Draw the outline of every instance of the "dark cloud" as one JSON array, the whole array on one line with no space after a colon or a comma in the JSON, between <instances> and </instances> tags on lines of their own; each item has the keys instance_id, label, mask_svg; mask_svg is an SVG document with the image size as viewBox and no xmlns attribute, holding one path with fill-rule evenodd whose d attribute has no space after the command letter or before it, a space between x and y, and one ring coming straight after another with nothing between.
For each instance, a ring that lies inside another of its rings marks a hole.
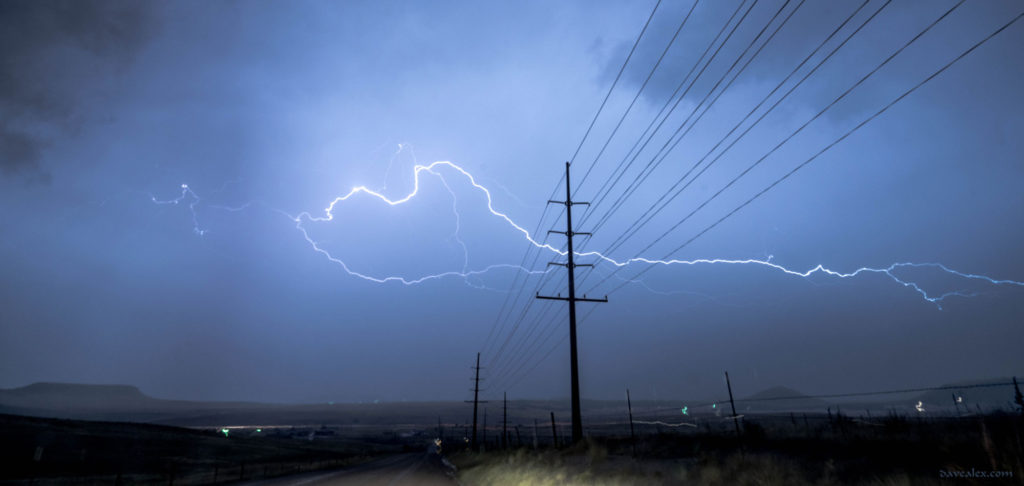
<instances>
[{"instance_id":1,"label":"dark cloud","mask_svg":"<svg viewBox=\"0 0 1024 486\"><path fill-rule=\"evenodd\" d=\"M43 1L5 0L0 3L0 120L0 174L24 176L33 181L47 180L48 170L43 162L44 149L54 137L71 133L82 118L74 115L88 109L82 102L83 95L102 83L109 72L127 66L150 38L155 26L150 4L142 2L87 0L83 1L57 0Z\"/></svg>"},{"instance_id":2,"label":"dark cloud","mask_svg":"<svg viewBox=\"0 0 1024 486\"><path fill-rule=\"evenodd\" d=\"M740 53L749 48L736 69L743 66L787 16L786 23L739 76L718 104L727 103L732 96L743 100L743 107L752 107L850 16L848 23L785 83L780 93L784 93L852 33L852 37L782 104L782 109L821 109L924 30L928 31L825 115L834 121L861 116L873 106L880 106L920 81L1013 16L1012 4L960 6L954 2L910 3L859 2L787 2L776 0L751 5L737 1L724 3L699 3L642 93L641 99L659 109L680 86L691 86L685 100L695 105L701 103L720 79L723 87L736 73L728 70ZM643 83L689 9L691 1L662 4L624 72L620 85L630 97ZM609 48L599 79L602 84L610 84L636 39L627 39ZM1012 56L1005 46L989 46L983 51L993 51L998 56ZM716 56L716 51L741 17L743 21ZM700 73L708 58L702 56L709 45L710 64ZM756 37L767 24L768 30ZM945 76L969 75L962 72ZM853 33L863 23L864 29ZM1017 63L1009 69L1020 69Z\"/></svg>"}]
</instances>

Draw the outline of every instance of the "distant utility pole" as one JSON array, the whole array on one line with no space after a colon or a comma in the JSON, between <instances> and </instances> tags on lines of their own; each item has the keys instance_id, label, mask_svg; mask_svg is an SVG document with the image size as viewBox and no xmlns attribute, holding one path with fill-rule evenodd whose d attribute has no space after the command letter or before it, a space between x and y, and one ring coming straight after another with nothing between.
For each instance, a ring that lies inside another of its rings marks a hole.
<instances>
[{"instance_id":1,"label":"distant utility pole","mask_svg":"<svg viewBox=\"0 0 1024 486\"><path fill-rule=\"evenodd\" d=\"M735 408L728 372L726 370L725 375L732 413L737 436L741 435L739 423L737 414Z\"/></svg>"},{"instance_id":2,"label":"distant utility pole","mask_svg":"<svg viewBox=\"0 0 1024 486\"><path fill-rule=\"evenodd\" d=\"M590 233L574 232L572 225L572 206L577 205L590 205L586 202L575 202L571 200L570 163L566 161L566 201L560 201L548 200L549 204L564 204L566 208L566 231L562 232L553 230L548 233L559 233L565 235L567 239L567 263L551 262L550 265L558 265L566 267L568 271L568 297L554 296L547 296L535 295L539 299L560 300L569 302L571 391L572 437L572 443L579 442L582 438L583 433L581 417L579 383L575 303L580 302L608 302L607 296L601 299L588 299L585 294L582 298L577 298L575 292L575 280L574 269L578 266L593 266L589 264L576 264L574 260L573 235L590 235Z\"/></svg>"},{"instance_id":3,"label":"distant utility pole","mask_svg":"<svg viewBox=\"0 0 1024 486\"><path fill-rule=\"evenodd\" d=\"M629 417L630 435L633 455L635 458L636 452L636 442L634 428L633 417L631 407L630 391L627 387L626 391L628 416Z\"/></svg>"},{"instance_id":4,"label":"distant utility pole","mask_svg":"<svg viewBox=\"0 0 1024 486\"><path fill-rule=\"evenodd\" d=\"M503 397L503 423L502 446L503 448L507 448L508 444L507 417L507 404L508 406L507 397L507 392L504 392Z\"/></svg>"},{"instance_id":5,"label":"distant utility pole","mask_svg":"<svg viewBox=\"0 0 1024 486\"><path fill-rule=\"evenodd\" d=\"M487 401L480 401L478 397L480 389L479 386L480 377L479 372L481 368L480 365L480 354L478 351L476 358L476 366L472 368L475 370L474 388L470 391L474 391L473 408L473 419L471 445L475 450L477 443L477 427L478 407L479 403L487 403Z\"/></svg>"},{"instance_id":6,"label":"distant utility pole","mask_svg":"<svg viewBox=\"0 0 1024 486\"><path fill-rule=\"evenodd\" d=\"M1016 375L1011 379L1015 390L1014 397L1014 402L1019 408L1021 413L1024 413L1024 396L1021 392L1017 382Z\"/></svg>"}]
</instances>

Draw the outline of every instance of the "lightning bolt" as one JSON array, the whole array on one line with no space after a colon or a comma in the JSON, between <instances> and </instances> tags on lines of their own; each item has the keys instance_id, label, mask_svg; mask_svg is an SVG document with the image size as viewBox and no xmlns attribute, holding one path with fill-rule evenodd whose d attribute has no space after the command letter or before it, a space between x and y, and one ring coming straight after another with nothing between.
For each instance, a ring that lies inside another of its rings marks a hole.
<instances>
[{"instance_id":1,"label":"lightning bolt","mask_svg":"<svg viewBox=\"0 0 1024 486\"><path fill-rule=\"evenodd\" d=\"M193 192L187 184L181 184L181 193L177 198L166 200L160 200L150 194L151 201L156 204L163 205L177 205L189 198L192 200L188 205L192 216L193 226L193 232L200 236L206 235L206 230L201 229L199 224L196 210L196 206L203 200Z\"/></svg>"},{"instance_id":2,"label":"lightning bolt","mask_svg":"<svg viewBox=\"0 0 1024 486\"><path fill-rule=\"evenodd\" d=\"M502 220L535 247L564 257L568 252L535 239L529 231L495 208L491 192L465 169L449 161L437 161L427 165L416 164L413 168L413 189L403 197L392 199L382 193L360 185L332 200L319 216L306 211L293 215L280 210L275 211L288 217L314 251L321 254L329 261L338 265L349 275L375 283L397 282L407 286L450 277L460 277L473 287L485 288L469 281L496 269L512 269L533 275L547 273L550 269L536 270L512 264L492 264L476 270L469 269L468 249L460 236L461 226L456 195L440 169L444 169L464 178L473 188L485 196L487 209L490 214ZM461 269L417 277L389 276L375 276L359 272L318 244L309 234L307 224L332 222L343 203L359 195L374 198L391 207L407 204L419 194L423 172L438 177L452 198L452 211L456 219L455 229L451 237L462 249L463 264ZM941 303L952 296L969 297L977 294L967 290L956 290L938 294L929 293L918 283L896 274L898 270L908 268L931 268L962 279L980 281L997 286L1024 286L1024 282L1006 279L995 279L985 275L962 272L940 263L899 262L883 267L861 267L849 272L836 271L820 264L806 271L795 270L774 262L770 255L765 259L654 259L639 257L617 260L596 251L574 252L578 257L593 257L599 261L619 267L637 264L674 266L721 265L752 265L766 267L789 275L807 279L816 274L843 279L853 278L863 274L882 274L899 284L916 292L924 300L941 308ZM198 223L197 207L202 200L187 184L181 184L182 192L176 199L162 200L151 196L152 202L160 205L172 204L176 205L187 201L193 219L193 231L201 237L207 233ZM237 207L210 205L218 209L237 211L248 208L253 202ZM627 280L649 289L641 280Z\"/></svg>"}]
</instances>

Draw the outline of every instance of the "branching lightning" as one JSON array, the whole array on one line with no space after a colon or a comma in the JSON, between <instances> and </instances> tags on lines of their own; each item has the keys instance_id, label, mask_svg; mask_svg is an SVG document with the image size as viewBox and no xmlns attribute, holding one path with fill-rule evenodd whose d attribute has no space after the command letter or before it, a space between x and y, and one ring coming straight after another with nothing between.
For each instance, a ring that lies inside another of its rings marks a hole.
<instances>
[{"instance_id":1,"label":"branching lightning","mask_svg":"<svg viewBox=\"0 0 1024 486\"><path fill-rule=\"evenodd\" d=\"M201 198L192 191L187 184L181 184L181 193L177 198L166 200L159 200L154 196L150 196L152 202L161 205L177 205L188 199L192 199L188 205L192 216L193 226L193 232L202 237L207 231L200 228L196 211L196 206L201 202Z\"/></svg>"},{"instance_id":2,"label":"branching lightning","mask_svg":"<svg viewBox=\"0 0 1024 486\"><path fill-rule=\"evenodd\" d=\"M340 266L349 275L375 283L397 282L407 286L450 277L461 277L472 287L485 288L468 280L498 269L511 269L532 274L543 274L551 269L537 270L511 264L491 264L479 269L470 269L468 248L460 236L461 225L456 194L440 169L444 169L464 178L473 188L485 196L487 210L522 235L524 239L537 248L562 256L568 252L538 240L526 229L512 220L508 215L495 209L490 191L465 169L449 161L439 161L426 165L416 164L413 169L413 189L402 198L392 199L382 193L360 185L330 201L320 217L305 211L293 216L281 210L274 210L288 217L314 251L323 255L327 260ZM420 193L423 172L437 177L452 197L452 211L455 217L455 229L451 238L462 250L462 269L415 277L370 275L356 270L321 246L309 235L308 224L331 222L346 201L361 195L374 198L391 207L408 203ZM923 299L940 307L944 300L952 296L969 297L977 294L967 290L954 290L939 294L930 293L917 283L897 274L897 270L909 268L930 268L961 279L981 281L996 286L1010 285L1024 287L1024 282L1006 279L996 279L983 275L957 271L941 263L922 263L906 262L894 263L885 267L861 267L849 272L836 271L820 264L806 271L795 270L774 262L770 256L764 259L697 259L689 260L675 259L663 260L640 257L618 260L596 251L574 252L577 257L592 257L601 262L620 267L637 264L674 266L679 265L756 265L779 271L785 274L807 279L816 274L842 279L853 278L863 274L882 274L897 283L914 291ZM174 199L162 200L151 196L152 203L164 205L187 203L192 216L193 231L201 237L208 232L200 226L197 209L202 200L187 184L182 184L180 195ZM245 209L253 202L237 207L209 205L212 208L234 211ZM642 280L629 280L652 291Z\"/></svg>"}]
</instances>

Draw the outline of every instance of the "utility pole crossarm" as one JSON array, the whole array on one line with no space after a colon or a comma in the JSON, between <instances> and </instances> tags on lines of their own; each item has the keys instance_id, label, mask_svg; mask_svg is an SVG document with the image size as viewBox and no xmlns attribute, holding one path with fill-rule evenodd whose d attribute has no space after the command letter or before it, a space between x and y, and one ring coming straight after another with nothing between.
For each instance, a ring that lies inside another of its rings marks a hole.
<instances>
[{"instance_id":1,"label":"utility pole crossarm","mask_svg":"<svg viewBox=\"0 0 1024 486\"><path fill-rule=\"evenodd\" d=\"M590 302L605 303L609 301L606 295L605 297L598 299L582 297L573 298L572 301L579 302ZM570 301L570 298L566 297L556 296L546 296L538 294L537 293L536 298L541 299L551 300Z\"/></svg>"},{"instance_id":2,"label":"utility pole crossarm","mask_svg":"<svg viewBox=\"0 0 1024 486\"><path fill-rule=\"evenodd\" d=\"M548 200L547 202L550 204L557 204L570 206L575 205L585 205L589 206L591 202L567 201Z\"/></svg>"},{"instance_id":3,"label":"utility pole crossarm","mask_svg":"<svg viewBox=\"0 0 1024 486\"><path fill-rule=\"evenodd\" d=\"M559 234L573 236L592 236L592 233L588 232L569 232L554 230L548 230L548 234L554 233Z\"/></svg>"},{"instance_id":4,"label":"utility pole crossarm","mask_svg":"<svg viewBox=\"0 0 1024 486\"><path fill-rule=\"evenodd\" d=\"M568 267L568 263L560 262L548 262L548 265L554 265L559 266ZM592 267L595 265L591 264L574 264L574 267Z\"/></svg>"}]
</instances>

